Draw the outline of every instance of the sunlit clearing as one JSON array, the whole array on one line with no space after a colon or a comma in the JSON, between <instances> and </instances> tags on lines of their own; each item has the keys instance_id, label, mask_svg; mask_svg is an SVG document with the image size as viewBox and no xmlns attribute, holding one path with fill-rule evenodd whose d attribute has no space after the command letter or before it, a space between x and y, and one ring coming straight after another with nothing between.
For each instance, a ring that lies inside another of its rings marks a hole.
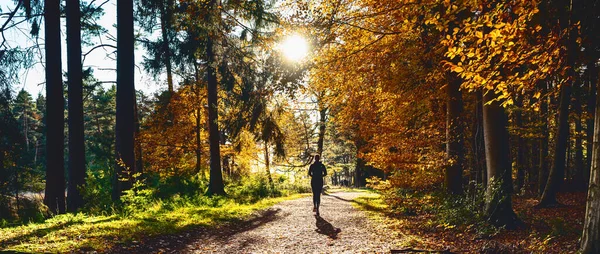
<instances>
[{"instance_id":1,"label":"sunlit clearing","mask_svg":"<svg viewBox=\"0 0 600 254\"><path fill-rule=\"evenodd\" d=\"M280 46L283 54L285 55L285 57L291 61L298 61L302 59L307 55L308 51L308 45L305 39L301 36L295 34L286 38Z\"/></svg>"}]
</instances>

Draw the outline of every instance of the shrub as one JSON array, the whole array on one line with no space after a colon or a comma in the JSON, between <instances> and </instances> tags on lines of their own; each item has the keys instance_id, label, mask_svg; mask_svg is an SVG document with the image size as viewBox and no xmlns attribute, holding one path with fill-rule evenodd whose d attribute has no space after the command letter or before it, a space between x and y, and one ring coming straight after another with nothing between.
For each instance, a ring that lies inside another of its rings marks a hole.
<instances>
[{"instance_id":1,"label":"shrub","mask_svg":"<svg viewBox=\"0 0 600 254\"><path fill-rule=\"evenodd\" d=\"M124 191L121 197L121 201L123 205L123 211L127 214L142 210L150 204L153 200L153 190L147 187L140 177L141 176L140 172L133 175L134 183L130 189Z\"/></svg>"},{"instance_id":2,"label":"shrub","mask_svg":"<svg viewBox=\"0 0 600 254\"><path fill-rule=\"evenodd\" d=\"M278 191L277 188L275 190L271 189L268 183L268 179L262 175L252 175L242 178L239 182L231 183L226 186L226 193L237 202L242 203L252 203L266 197L273 197L280 196L281 192Z\"/></svg>"},{"instance_id":3,"label":"shrub","mask_svg":"<svg viewBox=\"0 0 600 254\"><path fill-rule=\"evenodd\" d=\"M109 212L113 210L112 196L111 198L112 182L111 175L107 173L110 169L99 168L98 166L93 164L87 172L86 183L82 191L82 193L85 203L83 210L93 214L98 214L104 212Z\"/></svg>"}]
</instances>

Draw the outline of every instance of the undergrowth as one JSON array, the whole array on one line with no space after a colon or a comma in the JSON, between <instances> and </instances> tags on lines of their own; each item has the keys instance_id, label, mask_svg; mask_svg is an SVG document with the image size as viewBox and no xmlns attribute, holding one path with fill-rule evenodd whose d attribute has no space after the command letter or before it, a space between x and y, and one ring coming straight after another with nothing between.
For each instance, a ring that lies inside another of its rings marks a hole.
<instances>
[{"instance_id":1,"label":"undergrowth","mask_svg":"<svg viewBox=\"0 0 600 254\"><path fill-rule=\"evenodd\" d=\"M460 230L469 230L482 237L488 237L497 234L501 229L496 228L487 223L483 211L485 199L480 186L472 186L473 190L467 191L466 195L453 195L447 194L443 189L429 189L421 190L393 187L388 181L384 181L377 179L369 179L369 186L380 193L379 199L386 205L385 213L392 217L404 217L409 218L423 215L427 215L428 220L420 225L421 229L430 232L453 229Z\"/></svg>"},{"instance_id":2,"label":"undergrowth","mask_svg":"<svg viewBox=\"0 0 600 254\"><path fill-rule=\"evenodd\" d=\"M275 188L271 189L265 177L256 176L243 178L238 182L227 183L226 188L227 196L205 196L206 182L202 177L195 176L177 181L181 188L168 188L175 183L160 182L155 179L137 179L132 188L124 193L119 205L108 205L101 202L87 205L82 213L58 215L40 222L13 224L5 224L0 230L0 251L39 252L67 252L79 250L108 250L115 244L124 243L150 236L174 233L198 226L213 226L224 222L243 219L251 215L254 211L266 208L278 202L303 196L302 192L310 189L307 183L301 182L292 183L283 177L275 177ZM111 195L94 190L87 192L89 200L99 201L106 200L106 197L96 195ZM91 181L94 186L102 186L102 183Z\"/></svg>"}]
</instances>

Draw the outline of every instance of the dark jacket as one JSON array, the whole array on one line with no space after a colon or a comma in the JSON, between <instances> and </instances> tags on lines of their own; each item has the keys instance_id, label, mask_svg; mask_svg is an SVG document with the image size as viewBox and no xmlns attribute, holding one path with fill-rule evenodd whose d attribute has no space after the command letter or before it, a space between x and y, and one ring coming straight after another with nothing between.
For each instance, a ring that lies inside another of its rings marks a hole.
<instances>
[{"instance_id":1,"label":"dark jacket","mask_svg":"<svg viewBox=\"0 0 600 254\"><path fill-rule=\"evenodd\" d=\"M326 167L319 161L312 164L311 165L309 168L308 175L312 177L311 182L323 182L323 177L327 175Z\"/></svg>"}]
</instances>

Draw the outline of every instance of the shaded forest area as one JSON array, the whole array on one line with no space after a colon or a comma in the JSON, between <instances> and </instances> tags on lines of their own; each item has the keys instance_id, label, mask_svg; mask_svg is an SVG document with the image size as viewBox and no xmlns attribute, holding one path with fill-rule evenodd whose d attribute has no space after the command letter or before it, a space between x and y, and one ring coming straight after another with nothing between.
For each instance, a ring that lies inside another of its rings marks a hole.
<instances>
[{"instance_id":1,"label":"shaded forest area","mask_svg":"<svg viewBox=\"0 0 600 254\"><path fill-rule=\"evenodd\" d=\"M330 173L326 184L372 188L383 194L379 211L404 221L396 230L420 234L435 233L446 242L444 234L462 232L478 239L507 238L507 244L526 238L515 250L600 252L600 145L600 106L598 98L600 46L600 1L481 1L411 0L235 1L141 0L137 1L15 0L14 5L0 8L2 41L0 45L0 224L12 236L0 242L13 244L22 239L16 228L29 222L65 225L74 220L86 224L99 214L111 221L155 216L178 231L167 218L175 213L185 226L204 225L203 219L226 220L262 207L272 198L310 191L305 171L316 153L322 155ZM25 90L15 91L23 72L39 61L45 64L45 94L33 96ZM85 59L93 50L105 50L115 63L116 81L100 81ZM293 34L304 36L310 45L310 54L299 61L286 60L276 45ZM97 24L106 3L116 3L116 34L102 42L109 30ZM162 86L153 94L142 93L135 69L140 68ZM7 31L22 29L34 46L24 47L5 37ZM206 215L185 220L185 207L211 207ZM37 251L68 251L74 247L57 246ZM102 244L79 243L76 248L101 248ZM66 48L67 68L62 68L62 50ZM152 224L145 229L152 234L162 233ZM142 52L144 61L136 66L135 55ZM523 235L528 229L541 230L537 235ZM411 218L423 225L410 226ZM219 210L231 206L230 213Z\"/></svg>"}]
</instances>

